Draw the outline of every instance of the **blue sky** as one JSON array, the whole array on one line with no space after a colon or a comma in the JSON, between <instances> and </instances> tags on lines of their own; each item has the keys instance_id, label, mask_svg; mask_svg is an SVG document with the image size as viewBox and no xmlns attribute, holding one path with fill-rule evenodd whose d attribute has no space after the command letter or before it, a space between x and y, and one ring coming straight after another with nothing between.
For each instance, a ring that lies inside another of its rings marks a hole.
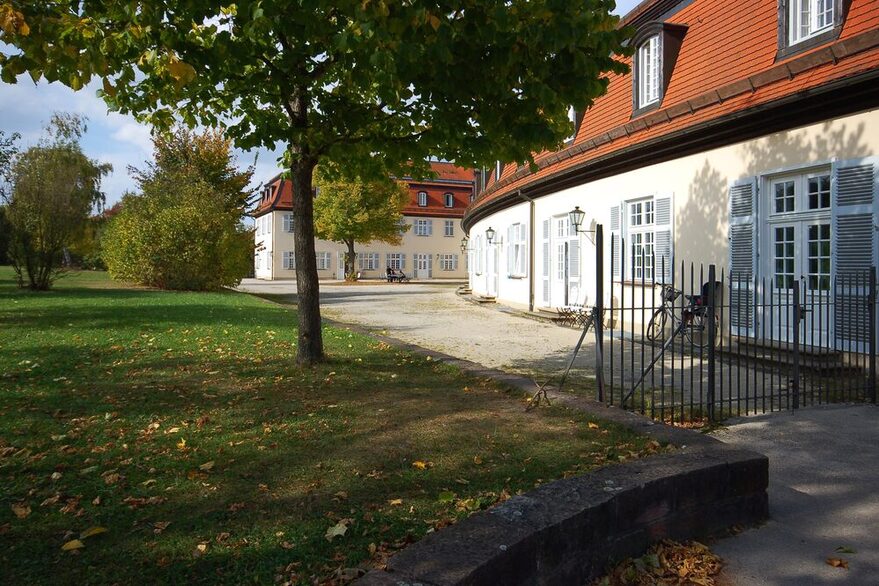
<instances>
[{"instance_id":1,"label":"blue sky","mask_svg":"<svg viewBox=\"0 0 879 586\"><path fill-rule=\"evenodd\" d=\"M134 188L127 171L128 166L142 167L144 162L151 158L150 127L138 123L133 117L108 112L104 102L94 94L101 82L96 81L76 93L60 83L34 83L25 75L19 78L19 84L13 85L0 83L0 129L7 133L18 132L22 137L22 145L27 146L37 142L43 127L53 111L75 112L88 117L88 131L83 141L83 148L90 157L113 165L115 171L102 183L109 204L119 200L125 190ZM253 164L256 158L255 182L260 183L277 173L277 154L266 151L239 152L238 163L243 167ZM641 0L618 0L616 14L625 14Z\"/></svg>"}]
</instances>

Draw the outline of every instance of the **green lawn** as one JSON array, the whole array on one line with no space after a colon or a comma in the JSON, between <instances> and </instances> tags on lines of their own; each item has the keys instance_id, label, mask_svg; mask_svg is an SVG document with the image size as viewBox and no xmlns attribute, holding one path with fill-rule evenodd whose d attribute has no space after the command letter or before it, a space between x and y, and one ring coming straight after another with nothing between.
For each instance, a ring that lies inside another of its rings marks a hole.
<instances>
[{"instance_id":1,"label":"green lawn","mask_svg":"<svg viewBox=\"0 0 879 586\"><path fill-rule=\"evenodd\" d=\"M94 583L290 583L343 582L356 574L351 568L380 566L387 555L429 532L542 482L656 451L660 446L626 431L555 406L526 414L522 397L443 365L341 329L325 328L328 363L309 370L294 367L296 314L290 309L239 293L171 293L117 286L101 273L70 274L48 294L17 290L10 269L0 266L0 577L3 584Z\"/></svg>"}]
</instances>

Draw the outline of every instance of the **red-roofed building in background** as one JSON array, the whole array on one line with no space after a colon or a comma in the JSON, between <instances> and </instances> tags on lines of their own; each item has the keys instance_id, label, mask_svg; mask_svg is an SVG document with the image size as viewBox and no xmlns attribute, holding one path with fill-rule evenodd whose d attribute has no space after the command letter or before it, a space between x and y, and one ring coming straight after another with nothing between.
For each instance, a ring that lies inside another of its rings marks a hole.
<instances>
[{"instance_id":1,"label":"red-roofed building in background","mask_svg":"<svg viewBox=\"0 0 879 586\"><path fill-rule=\"evenodd\" d=\"M537 170L509 163L493 173L466 212L462 225L471 237L470 283L474 293L532 310L596 303L596 249L591 235L572 231L568 214L576 205L585 212L584 231L601 223L605 232L603 301L605 307L621 294L621 285L645 281L644 303L659 303L659 287L651 284L682 279L669 268L690 262L711 264L745 284L770 278L776 283L803 282L804 295L828 295L835 279L879 264L879 1L868 0L645 0L620 22L635 29L629 75L610 75L607 93L574 117L577 134L559 151L536 154ZM735 325L745 332L766 326L771 316L749 314L736 297L730 300ZM845 341L842 327L812 319L803 328L823 328L818 335ZM775 339L787 339L790 328L778 329ZM754 285L745 285L741 299L749 299ZM487 243L489 227L496 238Z\"/></svg>"},{"instance_id":2,"label":"red-roofed building in background","mask_svg":"<svg viewBox=\"0 0 879 586\"><path fill-rule=\"evenodd\" d=\"M447 162L431 162L431 168L436 175L434 179L420 180L404 177L409 186L410 200L403 213L405 223L411 225L398 247L379 242L357 245L357 270L363 278L384 278L388 266L414 279L462 279L467 277L466 260L462 255L460 247L463 234L460 224L465 209L474 199L476 172L471 169L464 169ZM295 262L293 233L295 229L292 212L293 197L292 182L277 176L265 184L253 215L255 219L255 274L257 278L270 280L295 278ZM344 244L316 239L315 245L319 277L325 279L344 279Z\"/></svg>"}]
</instances>

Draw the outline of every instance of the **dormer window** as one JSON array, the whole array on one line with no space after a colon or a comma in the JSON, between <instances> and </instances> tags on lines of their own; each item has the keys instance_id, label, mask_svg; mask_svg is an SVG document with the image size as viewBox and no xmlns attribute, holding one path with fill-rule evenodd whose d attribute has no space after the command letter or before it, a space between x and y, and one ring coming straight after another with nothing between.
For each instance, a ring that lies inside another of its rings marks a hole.
<instances>
[{"instance_id":1,"label":"dormer window","mask_svg":"<svg viewBox=\"0 0 879 586\"><path fill-rule=\"evenodd\" d=\"M675 64L687 27L682 25L655 22L649 24L637 33L633 39L635 50L633 65L633 118L650 110L660 107L674 69Z\"/></svg>"},{"instance_id":2,"label":"dormer window","mask_svg":"<svg viewBox=\"0 0 879 586\"><path fill-rule=\"evenodd\" d=\"M454 207L454 197L452 193L445 193L444 195L444 199L445 207L450 208Z\"/></svg>"},{"instance_id":3,"label":"dormer window","mask_svg":"<svg viewBox=\"0 0 879 586\"><path fill-rule=\"evenodd\" d=\"M833 26L834 18L834 0L789 0L787 8L788 12L788 38L791 45L800 42L816 35Z\"/></svg>"},{"instance_id":4,"label":"dormer window","mask_svg":"<svg viewBox=\"0 0 879 586\"><path fill-rule=\"evenodd\" d=\"M428 204L427 193L423 191L419 191L417 195L417 200L418 206L423 207L427 207Z\"/></svg>"},{"instance_id":5,"label":"dormer window","mask_svg":"<svg viewBox=\"0 0 879 586\"><path fill-rule=\"evenodd\" d=\"M661 62L661 36L657 34L650 37L637 48L638 88L638 108L643 108L659 101L660 97L660 86L662 78L660 66Z\"/></svg>"}]
</instances>

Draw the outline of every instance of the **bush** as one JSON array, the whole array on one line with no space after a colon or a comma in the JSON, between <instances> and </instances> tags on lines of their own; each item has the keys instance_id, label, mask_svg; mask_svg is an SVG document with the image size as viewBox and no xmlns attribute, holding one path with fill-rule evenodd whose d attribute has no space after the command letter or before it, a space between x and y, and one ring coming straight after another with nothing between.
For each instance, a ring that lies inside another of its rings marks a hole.
<instances>
[{"instance_id":1,"label":"bush","mask_svg":"<svg viewBox=\"0 0 879 586\"><path fill-rule=\"evenodd\" d=\"M140 195L127 194L123 198L121 210L108 224L102 240L102 255L112 278L166 289L183 290L212 290L237 285L250 269L253 256L253 235L241 223L246 186L251 173L238 173L232 166L229 144L216 133L196 135L180 130L175 136L156 139L156 163L146 172L138 175L142 191Z\"/></svg>"}]
</instances>

